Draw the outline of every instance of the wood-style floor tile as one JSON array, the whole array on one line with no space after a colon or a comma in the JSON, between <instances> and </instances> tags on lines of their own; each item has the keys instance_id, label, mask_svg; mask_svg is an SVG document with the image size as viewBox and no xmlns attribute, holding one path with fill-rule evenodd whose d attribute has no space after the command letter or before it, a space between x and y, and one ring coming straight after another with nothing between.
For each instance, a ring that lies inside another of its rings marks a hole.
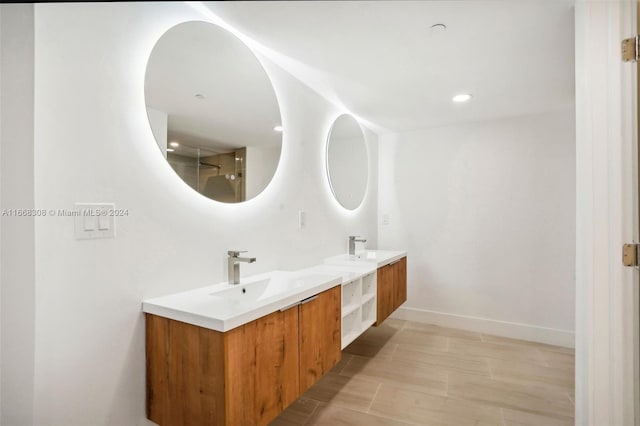
<instances>
[{"instance_id":1,"label":"wood-style floor tile","mask_svg":"<svg viewBox=\"0 0 640 426\"><path fill-rule=\"evenodd\" d=\"M502 344L507 345L514 345L523 347L528 348L533 348L548 351L560 353L565 353L573 355L575 349L558 346L529 341L485 334L481 334L482 341Z\"/></svg>"},{"instance_id":2,"label":"wood-style floor tile","mask_svg":"<svg viewBox=\"0 0 640 426\"><path fill-rule=\"evenodd\" d=\"M481 341L481 334L476 332L459 329L448 328L435 325L407 321L402 329L409 331L420 331L421 333L441 336L446 337L453 337L470 340Z\"/></svg>"},{"instance_id":3,"label":"wood-style floor tile","mask_svg":"<svg viewBox=\"0 0 640 426\"><path fill-rule=\"evenodd\" d=\"M389 318L380 327L372 327L344 350L342 360L322 379L279 416L272 424L278 426L308 425L335 426L430 426L568 426L573 424L575 399L574 392L574 350L566 348Z\"/></svg>"},{"instance_id":4,"label":"wood-style floor tile","mask_svg":"<svg viewBox=\"0 0 640 426\"><path fill-rule=\"evenodd\" d=\"M473 401L480 403L521 411L537 413L542 415L566 420L572 418L574 414L574 406L567 397L566 393L553 387L544 388L509 382L473 375L469 375L457 373L449 373L448 397Z\"/></svg>"},{"instance_id":5,"label":"wood-style floor tile","mask_svg":"<svg viewBox=\"0 0 640 426\"><path fill-rule=\"evenodd\" d=\"M497 426L502 424L502 415L498 407L483 405L470 401L458 400L446 397L436 396L391 385L383 384L377 394L369 412L385 417L420 425L441 426Z\"/></svg>"},{"instance_id":6,"label":"wood-style floor tile","mask_svg":"<svg viewBox=\"0 0 640 426\"><path fill-rule=\"evenodd\" d=\"M526 412L508 409L502 409L503 413L505 426L574 426L574 422L573 419L559 419Z\"/></svg>"},{"instance_id":7,"label":"wood-style floor tile","mask_svg":"<svg viewBox=\"0 0 640 426\"><path fill-rule=\"evenodd\" d=\"M447 353L446 349L441 351L432 349L432 347L418 344L399 344L392 357L393 359L414 361L424 363L441 368L445 371L455 371L486 376L490 376L489 364L487 360L470 357L459 356Z\"/></svg>"},{"instance_id":8,"label":"wood-style floor tile","mask_svg":"<svg viewBox=\"0 0 640 426\"><path fill-rule=\"evenodd\" d=\"M361 339L373 338L382 342L387 341L397 333L406 327L406 322L399 320L387 319L382 325L376 326L371 327L358 338L358 340Z\"/></svg>"},{"instance_id":9,"label":"wood-style floor tile","mask_svg":"<svg viewBox=\"0 0 640 426\"><path fill-rule=\"evenodd\" d=\"M449 337L425 333L419 330L409 329L401 329L389 341L398 344L411 344L423 346L424 350L427 350L439 352L444 352L447 350Z\"/></svg>"},{"instance_id":10,"label":"wood-style floor tile","mask_svg":"<svg viewBox=\"0 0 640 426\"><path fill-rule=\"evenodd\" d=\"M317 401L303 397L299 398L277 417L274 421L269 424L272 426L299 426L304 425L311 416L319 404Z\"/></svg>"},{"instance_id":11,"label":"wood-style floor tile","mask_svg":"<svg viewBox=\"0 0 640 426\"><path fill-rule=\"evenodd\" d=\"M312 416L304 426L411 426L411 424L366 413L356 411L330 404L323 404L321 403Z\"/></svg>"},{"instance_id":12,"label":"wood-style floor tile","mask_svg":"<svg viewBox=\"0 0 640 426\"><path fill-rule=\"evenodd\" d=\"M354 356L350 361L343 369L340 374L345 376L363 378L382 383L400 384L405 387L424 391L425 392L438 395L446 395L447 383L447 372L440 368L419 362L400 360L379 360L375 358L370 358Z\"/></svg>"},{"instance_id":13,"label":"wood-style floor tile","mask_svg":"<svg viewBox=\"0 0 640 426\"><path fill-rule=\"evenodd\" d=\"M404 328L407 324L416 324L413 322L407 321L394 318L387 318L381 325L376 327L371 327L374 328L387 327L391 328L400 329Z\"/></svg>"},{"instance_id":14,"label":"wood-style floor tile","mask_svg":"<svg viewBox=\"0 0 640 426\"><path fill-rule=\"evenodd\" d=\"M341 359L331 370L331 372L335 373L339 373L349 362L352 357L352 355L343 351Z\"/></svg>"},{"instance_id":15,"label":"wood-style floor tile","mask_svg":"<svg viewBox=\"0 0 640 426\"><path fill-rule=\"evenodd\" d=\"M344 349L344 353L369 357L384 357L389 356L394 352L397 344L391 340L404 326L406 322L397 320L392 321L389 319L378 327L371 327L357 339Z\"/></svg>"},{"instance_id":16,"label":"wood-style floor tile","mask_svg":"<svg viewBox=\"0 0 640 426\"><path fill-rule=\"evenodd\" d=\"M488 360L491 371L491 377L495 379L534 386L547 386L562 390L573 389L574 377L574 372L573 368L557 367L551 367L523 361L514 361L490 359Z\"/></svg>"},{"instance_id":17,"label":"wood-style floor tile","mask_svg":"<svg viewBox=\"0 0 640 426\"><path fill-rule=\"evenodd\" d=\"M355 355L373 358L382 359L384 358L389 359L393 354L397 348L397 344L390 341L385 341L383 344L368 336L362 339L357 339L349 345L343 350L343 354Z\"/></svg>"},{"instance_id":18,"label":"wood-style floor tile","mask_svg":"<svg viewBox=\"0 0 640 426\"><path fill-rule=\"evenodd\" d=\"M550 351L546 350L540 350L541 355L543 359L548 366L553 367L569 369L573 370L575 363L575 357L573 353L559 352Z\"/></svg>"},{"instance_id":19,"label":"wood-style floor tile","mask_svg":"<svg viewBox=\"0 0 640 426\"><path fill-rule=\"evenodd\" d=\"M449 340L449 352L453 354L482 358L515 361L526 361L544 364L545 360L541 352L535 348L529 348L529 349L514 345L507 345L491 342L473 341L451 337Z\"/></svg>"},{"instance_id":20,"label":"wood-style floor tile","mask_svg":"<svg viewBox=\"0 0 640 426\"><path fill-rule=\"evenodd\" d=\"M317 383L313 386L305 393L305 397L310 398L314 400L333 404L359 411L367 411L372 402L380 383L358 377L349 377L337 374L333 372L329 372Z\"/></svg>"}]
</instances>

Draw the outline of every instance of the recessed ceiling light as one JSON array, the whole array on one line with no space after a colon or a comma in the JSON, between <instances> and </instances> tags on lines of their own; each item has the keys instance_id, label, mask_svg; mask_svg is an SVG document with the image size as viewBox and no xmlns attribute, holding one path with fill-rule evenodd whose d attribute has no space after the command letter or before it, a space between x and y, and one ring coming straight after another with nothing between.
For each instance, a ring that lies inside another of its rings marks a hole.
<instances>
[{"instance_id":1,"label":"recessed ceiling light","mask_svg":"<svg viewBox=\"0 0 640 426\"><path fill-rule=\"evenodd\" d=\"M453 95L452 101L457 103L461 103L469 101L472 97L472 96L473 95L464 93L462 94L458 94L454 96Z\"/></svg>"},{"instance_id":2,"label":"recessed ceiling light","mask_svg":"<svg viewBox=\"0 0 640 426\"><path fill-rule=\"evenodd\" d=\"M283 131L283 127L281 125L277 125L272 129L277 132L281 132Z\"/></svg>"},{"instance_id":3,"label":"recessed ceiling light","mask_svg":"<svg viewBox=\"0 0 640 426\"><path fill-rule=\"evenodd\" d=\"M173 141L169 143L170 146L175 148L180 146L179 142Z\"/></svg>"},{"instance_id":4,"label":"recessed ceiling light","mask_svg":"<svg viewBox=\"0 0 640 426\"><path fill-rule=\"evenodd\" d=\"M194 95L195 98L199 100L202 100L206 98L206 95L199 93L198 93Z\"/></svg>"},{"instance_id":5,"label":"recessed ceiling light","mask_svg":"<svg viewBox=\"0 0 640 426\"><path fill-rule=\"evenodd\" d=\"M174 152L175 150L171 148L167 148L167 150L165 151L170 152Z\"/></svg>"}]
</instances>

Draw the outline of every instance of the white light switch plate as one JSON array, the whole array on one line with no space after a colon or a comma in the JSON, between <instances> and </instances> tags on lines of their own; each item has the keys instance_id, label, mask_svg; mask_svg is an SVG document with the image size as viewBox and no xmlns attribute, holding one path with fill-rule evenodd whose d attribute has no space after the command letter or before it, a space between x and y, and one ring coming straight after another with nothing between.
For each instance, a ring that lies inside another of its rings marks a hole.
<instances>
[{"instance_id":1,"label":"white light switch plate","mask_svg":"<svg viewBox=\"0 0 640 426\"><path fill-rule=\"evenodd\" d=\"M115 204L111 203L75 203L74 218L75 216L75 239L90 239L115 238L115 215L114 217Z\"/></svg>"}]
</instances>

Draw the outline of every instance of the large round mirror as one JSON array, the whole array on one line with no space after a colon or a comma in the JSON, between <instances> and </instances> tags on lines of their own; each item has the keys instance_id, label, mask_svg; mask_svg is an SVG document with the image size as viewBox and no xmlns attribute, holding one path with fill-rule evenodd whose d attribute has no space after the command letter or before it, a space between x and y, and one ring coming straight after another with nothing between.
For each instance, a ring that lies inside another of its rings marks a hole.
<instances>
[{"instance_id":1,"label":"large round mirror","mask_svg":"<svg viewBox=\"0 0 640 426\"><path fill-rule=\"evenodd\" d=\"M338 117L332 125L327 142L327 171L332 192L340 204L347 209L354 210L362 203L366 192L368 176L368 160L366 142L360 125L352 116L345 114Z\"/></svg>"},{"instance_id":2,"label":"large round mirror","mask_svg":"<svg viewBox=\"0 0 640 426\"><path fill-rule=\"evenodd\" d=\"M273 177L280 158L282 135L280 110L271 82L261 64L251 50L235 36L222 28L207 22L191 21L172 27L156 43L148 61L145 79L145 98L150 125L160 149L175 172L196 191L216 201L234 203L250 199L263 191Z\"/></svg>"}]
</instances>

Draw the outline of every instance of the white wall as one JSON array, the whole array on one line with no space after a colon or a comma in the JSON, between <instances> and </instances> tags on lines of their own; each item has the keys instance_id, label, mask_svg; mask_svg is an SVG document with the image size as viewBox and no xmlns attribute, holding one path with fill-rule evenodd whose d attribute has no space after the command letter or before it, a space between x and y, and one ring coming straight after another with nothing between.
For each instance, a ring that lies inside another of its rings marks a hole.
<instances>
[{"instance_id":1,"label":"white wall","mask_svg":"<svg viewBox=\"0 0 640 426\"><path fill-rule=\"evenodd\" d=\"M408 250L408 299L398 316L514 337L567 345L573 345L574 312L575 216L575 152L574 111L563 111L554 113L432 129L380 137L379 151L379 206L381 217L379 244L383 248ZM390 225L383 225L386 215Z\"/></svg>"},{"instance_id":2,"label":"white wall","mask_svg":"<svg viewBox=\"0 0 640 426\"><path fill-rule=\"evenodd\" d=\"M36 298L35 421L36 425L126 425L145 424L144 327L141 300L225 280L226 250L243 248L259 259L254 264L242 266L242 276L275 269L299 268L317 263L324 257L345 251L348 234L364 235L375 245L377 200L373 190L357 212L345 212L332 197L324 175L324 142L332 121L340 112L272 64L266 64L280 102L285 129L282 162L270 186L256 198L239 205L222 205L194 193L174 174L159 151L148 124L144 98L144 75L147 58L155 42L168 27L187 19L204 19L183 3L106 3L98 4L37 4L35 19L35 180L36 206L44 208L71 208L74 202L111 202L128 211L130 216L116 219L116 239L75 241L71 218L47 217L36 221ZM297 229L297 210L307 210L307 229ZM375 186L377 158L372 156L370 184ZM371 151L375 151L376 137L367 133Z\"/></svg>"},{"instance_id":3,"label":"white wall","mask_svg":"<svg viewBox=\"0 0 640 426\"><path fill-rule=\"evenodd\" d=\"M34 298L35 284L34 217L1 216L0 240L0 281L1 321L0 338L1 360L0 369L1 375L0 390L2 397L0 408L0 422L6 426L32 424L34 369L34 329L35 325ZM33 36L34 14L33 5L0 5L0 118L2 126L0 130L0 209L34 209L34 127L33 79L34 75L34 40Z\"/></svg>"}]
</instances>

